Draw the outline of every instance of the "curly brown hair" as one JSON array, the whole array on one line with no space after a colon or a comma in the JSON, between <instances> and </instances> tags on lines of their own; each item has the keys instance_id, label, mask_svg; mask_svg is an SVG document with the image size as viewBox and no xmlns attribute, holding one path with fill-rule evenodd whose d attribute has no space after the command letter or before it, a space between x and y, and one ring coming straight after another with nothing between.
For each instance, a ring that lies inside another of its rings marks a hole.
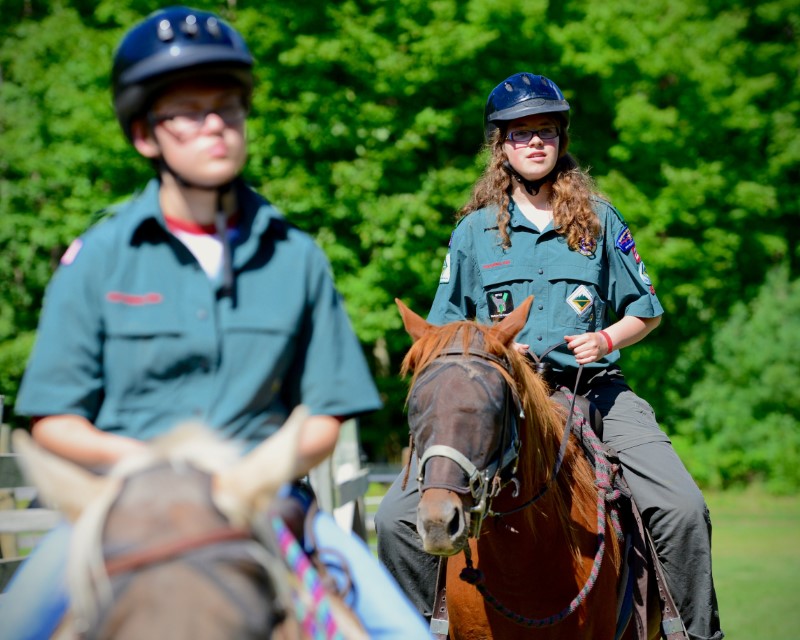
<instances>
[{"instance_id":1,"label":"curly brown hair","mask_svg":"<svg viewBox=\"0 0 800 640\"><path fill-rule=\"evenodd\" d=\"M568 153L569 137L565 119L561 119L559 158L554 169L552 188L553 223L557 232L566 237L568 245L574 250L594 251L601 231L599 219L592 205L592 198L603 197L588 172L580 167L574 157ZM469 201L456 215L456 221L476 210L493 205L498 209L497 220L501 244L505 248L512 246L508 229L510 215L508 208L514 179L504 167L507 157L503 147L507 127L501 127L494 132L486 147L491 153L488 165L474 187Z\"/></svg>"}]
</instances>

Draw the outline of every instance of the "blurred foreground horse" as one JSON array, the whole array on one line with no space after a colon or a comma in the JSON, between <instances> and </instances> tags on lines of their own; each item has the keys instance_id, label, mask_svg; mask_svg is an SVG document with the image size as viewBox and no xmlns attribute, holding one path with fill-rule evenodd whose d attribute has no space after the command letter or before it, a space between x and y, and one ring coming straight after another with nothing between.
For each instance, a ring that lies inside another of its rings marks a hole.
<instances>
[{"instance_id":1,"label":"blurred foreground horse","mask_svg":"<svg viewBox=\"0 0 800 640\"><path fill-rule=\"evenodd\" d=\"M219 441L207 428L188 424L153 442L147 452L123 460L106 476L97 476L40 448L22 431L16 432L14 444L28 478L38 487L41 497L75 523L68 569L71 609L54 637L111 638L117 640L172 637L198 640L268 638L366 638L354 615L337 599L323 592L317 575L284 522L269 510L280 488L295 477L296 452L306 412L298 408L276 434L241 459L232 444Z\"/></svg>"}]
</instances>

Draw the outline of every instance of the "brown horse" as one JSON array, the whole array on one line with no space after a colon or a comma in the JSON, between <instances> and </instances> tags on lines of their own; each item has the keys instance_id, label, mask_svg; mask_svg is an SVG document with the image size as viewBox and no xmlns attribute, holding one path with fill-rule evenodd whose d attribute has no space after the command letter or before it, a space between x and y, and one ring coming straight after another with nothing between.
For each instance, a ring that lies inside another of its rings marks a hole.
<instances>
[{"instance_id":1,"label":"brown horse","mask_svg":"<svg viewBox=\"0 0 800 640\"><path fill-rule=\"evenodd\" d=\"M614 640L617 623L618 586L621 570L621 548L595 485L596 472L573 437L569 437L566 412L550 398L548 386L513 347L513 339L524 326L532 301L531 297L501 322L490 327L464 321L432 326L397 300L404 323L414 342L403 363L403 373L413 373L408 402L409 425L417 455L421 497L417 525L426 552L448 557L446 581L450 639L455 640L542 638ZM649 621L646 638L658 638L658 616ZM636 638L634 625L629 625L623 638Z\"/></svg>"},{"instance_id":2,"label":"brown horse","mask_svg":"<svg viewBox=\"0 0 800 640\"><path fill-rule=\"evenodd\" d=\"M54 637L113 638L117 640L164 637L206 640L225 638L259 638L298 639L309 637L309 629L332 623L346 638L367 638L354 616L337 600L307 591L296 570L313 571L308 565L288 566L280 549L297 549L293 536L267 510L280 486L297 475L294 462L306 410L297 410L277 433L244 457L197 424L184 427L153 442L145 453L124 459L105 477L96 476L38 447L24 432L16 432L14 443L26 472L45 501L59 508L74 524L68 570L71 609ZM333 621L325 617L328 606L333 608Z\"/></svg>"}]
</instances>

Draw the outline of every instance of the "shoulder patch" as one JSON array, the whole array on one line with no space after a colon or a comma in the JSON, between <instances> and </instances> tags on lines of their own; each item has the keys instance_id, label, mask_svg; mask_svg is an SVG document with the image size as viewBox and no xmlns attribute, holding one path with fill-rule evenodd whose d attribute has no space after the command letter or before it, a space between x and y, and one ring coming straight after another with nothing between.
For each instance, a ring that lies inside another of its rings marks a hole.
<instances>
[{"instance_id":1,"label":"shoulder patch","mask_svg":"<svg viewBox=\"0 0 800 640\"><path fill-rule=\"evenodd\" d=\"M440 284L445 284L449 283L450 279L450 251L446 254L439 281Z\"/></svg>"},{"instance_id":2,"label":"shoulder patch","mask_svg":"<svg viewBox=\"0 0 800 640\"><path fill-rule=\"evenodd\" d=\"M652 281L647 273L646 268L643 262L639 262L639 274L641 279L648 287L652 287Z\"/></svg>"},{"instance_id":3,"label":"shoulder patch","mask_svg":"<svg viewBox=\"0 0 800 640\"><path fill-rule=\"evenodd\" d=\"M627 253L636 246L630 230L626 225L618 234L614 245L620 250Z\"/></svg>"}]
</instances>

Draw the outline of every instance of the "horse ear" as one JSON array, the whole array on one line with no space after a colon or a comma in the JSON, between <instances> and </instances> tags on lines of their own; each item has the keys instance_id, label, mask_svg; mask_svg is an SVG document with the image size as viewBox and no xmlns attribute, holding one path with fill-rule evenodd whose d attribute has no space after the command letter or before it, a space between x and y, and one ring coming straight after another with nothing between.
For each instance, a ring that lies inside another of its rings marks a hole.
<instances>
[{"instance_id":1,"label":"horse ear","mask_svg":"<svg viewBox=\"0 0 800 640\"><path fill-rule=\"evenodd\" d=\"M49 506L59 510L69 521L76 521L87 505L97 498L107 485L109 480L91 473L82 467L49 452L34 442L29 433L17 428L12 435L13 447L22 470L28 481L36 487L43 502Z\"/></svg>"},{"instance_id":2,"label":"horse ear","mask_svg":"<svg viewBox=\"0 0 800 640\"><path fill-rule=\"evenodd\" d=\"M429 329L433 326L409 308L399 299L395 297L395 302L399 309L406 330L415 343Z\"/></svg>"},{"instance_id":3,"label":"horse ear","mask_svg":"<svg viewBox=\"0 0 800 640\"><path fill-rule=\"evenodd\" d=\"M304 424L310 412L303 406L298 406L280 429L230 468L216 474L214 478L215 498L220 499L220 506L226 505L226 511L243 512L246 518L274 497L280 487L297 476L298 470L298 452Z\"/></svg>"},{"instance_id":4,"label":"horse ear","mask_svg":"<svg viewBox=\"0 0 800 640\"><path fill-rule=\"evenodd\" d=\"M507 347L511 345L516 336L526 324L530 309L535 296L529 296L523 303L514 310L500 322L494 325L490 328L489 333Z\"/></svg>"}]
</instances>

